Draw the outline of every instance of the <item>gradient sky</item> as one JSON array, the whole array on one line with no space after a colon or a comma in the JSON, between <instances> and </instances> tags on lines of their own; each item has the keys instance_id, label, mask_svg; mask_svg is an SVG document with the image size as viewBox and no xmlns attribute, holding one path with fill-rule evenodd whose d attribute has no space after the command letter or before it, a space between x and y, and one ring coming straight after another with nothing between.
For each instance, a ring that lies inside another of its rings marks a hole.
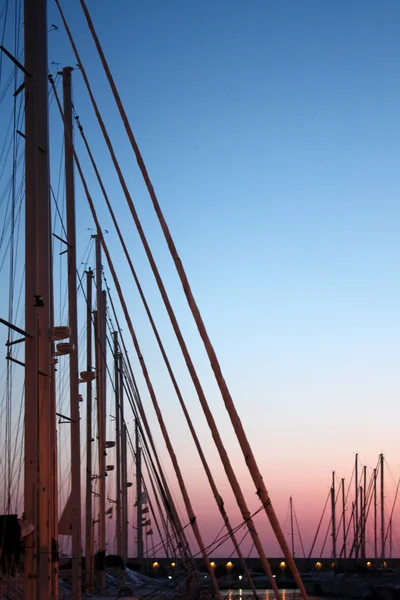
<instances>
[{"instance_id":1,"label":"gradient sky","mask_svg":"<svg viewBox=\"0 0 400 600\"><path fill-rule=\"evenodd\" d=\"M381 450L396 470L400 348L398 260L400 124L398 109L400 97L398 31L400 8L396 1L287 2L207 0L202 2L121 0L110 5L103 1L88 5L163 208L224 371L279 515L284 522L289 496L293 494L305 537L312 537L330 484L330 470L349 479L356 450L363 463L373 467ZM77 1L63 3L134 197L219 425L252 508L257 508L254 491L194 327L151 206L139 176ZM74 74L76 110L96 152L135 261L217 480L235 522L240 522L228 486L156 290L78 74ZM127 295L143 348L203 528L212 538L220 524L194 449L126 267L104 206L97 196L102 219ZM50 61L75 64L63 31L50 35ZM82 251L86 246L90 224L83 198L80 217ZM259 519L269 553L277 548L266 532L264 520ZM148 396L139 373L140 388L148 406ZM59 24L59 17L51 12L49 22ZM158 447L165 447L157 432ZM171 470L167 456L162 461Z\"/></svg>"},{"instance_id":2,"label":"gradient sky","mask_svg":"<svg viewBox=\"0 0 400 600\"><path fill-rule=\"evenodd\" d=\"M400 118L399 43L400 4L395 0L302 0L201 0L119 0L87 2L157 193L230 388L277 511L287 532L287 505L292 494L306 541L312 540L334 470L349 481L355 452L364 464L374 467L379 453L384 451L397 479L398 451L400 328L398 308L400 302L398 225L400 216L399 199ZM224 439L252 509L258 509L257 499L184 297L99 62L78 1L67 0L64 8L144 225ZM96 202L139 337L207 542L213 538L222 526L198 459L139 300L102 199L89 175ZM217 481L235 524L240 518L165 313L84 89L80 73L74 72L74 105L99 163L139 273ZM61 29L50 33L49 62L76 65L54 3L49 3L49 21ZM85 254L93 225L78 182L79 257ZM61 150L60 125L53 102L52 165L56 187ZM280 554L263 519L258 518L268 553ZM169 477L175 480L156 425L155 434ZM133 361L146 406L150 404L137 362ZM395 485L389 480L388 501ZM88 163L77 140L83 163Z\"/></svg>"}]
</instances>

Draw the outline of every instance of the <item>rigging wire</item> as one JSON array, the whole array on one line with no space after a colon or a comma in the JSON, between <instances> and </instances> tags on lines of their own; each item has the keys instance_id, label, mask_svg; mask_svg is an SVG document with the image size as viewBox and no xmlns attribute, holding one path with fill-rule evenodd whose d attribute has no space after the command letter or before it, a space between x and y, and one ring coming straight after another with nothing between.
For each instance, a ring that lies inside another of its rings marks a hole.
<instances>
[{"instance_id":1,"label":"rigging wire","mask_svg":"<svg viewBox=\"0 0 400 600\"><path fill-rule=\"evenodd\" d=\"M81 5L121 117L163 233L183 288L187 301L206 351L226 408L261 503L265 506L265 511L291 571L304 599L308 599L306 591L282 531L260 471L222 372L221 367L194 297L184 268L160 206L143 159L126 114L91 18L84 0L80 0ZM205 414L216 442L215 428L218 433L190 355L182 335L163 283L149 247L131 197L128 190L112 145L97 106L84 68L71 33L58 0L55 0L73 50L79 64L94 110L126 197L134 221L143 244L165 305ZM258 539L255 527L252 525L253 538L275 594L279 599L280 595L261 544ZM218 449L222 449L222 440L219 440Z\"/></svg>"},{"instance_id":2,"label":"rigging wire","mask_svg":"<svg viewBox=\"0 0 400 600\"><path fill-rule=\"evenodd\" d=\"M242 492L223 444L211 412L209 408L201 385L181 333L153 257L139 220L136 214L135 222L150 262L165 303L169 305L167 309L180 344L190 373L211 429L227 474L243 516L245 517L249 512ZM115 272L103 235L101 235L101 241L120 299L131 336L138 355L149 392L158 417L162 418L161 413L156 409L157 401L147 372L130 317L125 304ZM279 592L266 556L254 524L247 522L265 571L278 598ZM82 171L78 165L80 174L98 232L101 231L90 195ZM132 202L120 169L114 155L115 163L126 197ZM106 131L103 131L110 149L113 154L113 150ZM74 152L76 164L79 164L75 150ZM211 576L213 577L213 571L209 570ZM98 118L102 119L97 110ZM62 111L60 106L61 116Z\"/></svg>"},{"instance_id":3,"label":"rigging wire","mask_svg":"<svg viewBox=\"0 0 400 600\"><path fill-rule=\"evenodd\" d=\"M154 275L194 385L225 469L243 516L248 515L248 508L228 456L224 447L195 368L184 339L143 229L135 208L117 159L110 139L92 92L87 76L65 17L58 0L55 1L78 63L100 126L136 226ZM278 540L282 548L295 579L305 600L307 596L296 566L291 556L264 484L227 387L221 375L217 379L236 433L240 432L238 439L241 446L252 475L256 472L258 476L254 480L259 495ZM281 597L256 529L254 523L249 523L251 533L264 567L277 598ZM174 249L171 253L178 268L177 259L179 263L178 273L183 281L185 293L190 295L189 305L193 312L194 301L185 273ZM215 373L215 366L220 367L202 322L202 339L206 339L206 348ZM145 180L159 218L163 217L152 187L146 172ZM143 361L140 362L154 406L156 407L157 401ZM124 306L124 312L132 338L139 354L141 355L129 316ZM201 319L200 314L196 305L194 313L196 324ZM173 243L168 230L168 244L171 250ZM140 169L146 171L143 161L140 155ZM108 257L103 236L101 236L103 247ZM164 232L168 229L164 220L162 226ZM210 569L210 577L214 582L214 572ZM113 265L109 263L110 269L113 273ZM119 283L115 282L119 294ZM94 40L99 49L98 39ZM194 530L198 529L194 521ZM85 189L89 201L88 190ZM91 210L93 205L90 199ZM231 413L235 414L234 420Z\"/></svg>"}]
</instances>

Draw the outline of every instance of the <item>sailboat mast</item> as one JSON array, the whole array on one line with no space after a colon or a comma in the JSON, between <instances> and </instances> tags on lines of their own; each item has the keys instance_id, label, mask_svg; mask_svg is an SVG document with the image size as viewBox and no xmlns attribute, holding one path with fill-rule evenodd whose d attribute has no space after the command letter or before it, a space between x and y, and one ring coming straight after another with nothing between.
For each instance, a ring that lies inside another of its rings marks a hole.
<instances>
[{"instance_id":1,"label":"sailboat mast","mask_svg":"<svg viewBox=\"0 0 400 600\"><path fill-rule=\"evenodd\" d=\"M363 486L359 486L359 504L360 518L359 539L359 548L361 551L361 558L363 558L362 550L363 536Z\"/></svg>"},{"instance_id":2,"label":"sailboat mast","mask_svg":"<svg viewBox=\"0 0 400 600\"><path fill-rule=\"evenodd\" d=\"M336 558L336 520L335 497L335 472L332 472L332 479L331 496L331 500L332 520L331 518L332 526L332 557L335 562Z\"/></svg>"},{"instance_id":3,"label":"sailboat mast","mask_svg":"<svg viewBox=\"0 0 400 600\"><path fill-rule=\"evenodd\" d=\"M72 509L71 520L72 546L72 592L74 599L79 600L81 596L81 560L82 556L81 543L81 484L80 461L80 423L79 390L78 334L77 309L76 254L75 196L74 179L74 165L72 131L72 114L71 67L65 67L62 72L63 84L64 119L65 151L66 197L67 232L68 250L68 290L69 324L71 331L70 341L72 345L72 350L69 357L70 371L71 465L71 505Z\"/></svg>"},{"instance_id":4,"label":"sailboat mast","mask_svg":"<svg viewBox=\"0 0 400 600\"><path fill-rule=\"evenodd\" d=\"M367 475L367 468L365 464L363 467L363 482L362 505L362 532L361 551L361 555L364 560L366 556L366 521L367 517L366 512L366 497Z\"/></svg>"},{"instance_id":5,"label":"sailboat mast","mask_svg":"<svg viewBox=\"0 0 400 600\"><path fill-rule=\"evenodd\" d=\"M91 590L93 585L93 560L92 549L93 525L92 502L92 383L89 379L87 383L86 394L86 402L87 406L86 419L86 513L85 536L85 576L87 589ZM86 272L87 288L86 294L87 306L87 371L92 372L92 291L93 273L91 269Z\"/></svg>"},{"instance_id":6,"label":"sailboat mast","mask_svg":"<svg viewBox=\"0 0 400 600\"><path fill-rule=\"evenodd\" d=\"M116 528L117 550L118 557L122 555L122 546L121 511L121 428L120 411L119 388L120 380L119 375L118 352L118 331L113 331L114 351L114 378L115 400L115 412L116 434Z\"/></svg>"},{"instance_id":7,"label":"sailboat mast","mask_svg":"<svg viewBox=\"0 0 400 600\"><path fill-rule=\"evenodd\" d=\"M119 363L119 375L120 379L119 388L120 412L121 436L121 463L122 467L121 480L122 491L121 498L121 509L122 531L122 557L125 562L128 557L128 513L127 496L128 492L127 479L127 433L124 415L124 393L123 370L123 358L121 352L118 357Z\"/></svg>"},{"instance_id":8,"label":"sailboat mast","mask_svg":"<svg viewBox=\"0 0 400 600\"><path fill-rule=\"evenodd\" d=\"M142 484L141 461L141 450L139 436L139 426L137 418L135 424L136 455L136 466L137 508L137 558L142 568L143 552L142 513Z\"/></svg>"},{"instance_id":9,"label":"sailboat mast","mask_svg":"<svg viewBox=\"0 0 400 600\"><path fill-rule=\"evenodd\" d=\"M37 67L36 56L37 42L36 38L38 2L26 1L24 5L25 88L25 262L26 266L25 289L25 331L32 337L27 337L25 343L25 414L24 499L24 515L26 520L35 527L26 547L24 561L24 596L26 600L36 600L37 596L38 495L37 471L38 467L38 392L37 321L37 301L38 297L37 276L37 225L38 203L38 178L37 155L38 151L37 132Z\"/></svg>"},{"instance_id":10,"label":"sailboat mast","mask_svg":"<svg viewBox=\"0 0 400 600\"><path fill-rule=\"evenodd\" d=\"M45 0L34 0L25 3L24 14L25 56L25 135L26 139L25 174L26 205L25 210L26 283L25 292L26 308L25 329L28 334L25 351L25 462L24 485L24 516L34 527L25 557L24 576L24 598L35 600L38 596L51 598L57 586L56 570L52 571L52 530L54 526L53 495L54 474L53 447L55 443L54 418L52 347L52 306L50 186L49 177L48 104L47 73L47 17Z\"/></svg>"},{"instance_id":11,"label":"sailboat mast","mask_svg":"<svg viewBox=\"0 0 400 600\"><path fill-rule=\"evenodd\" d=\"M52 450L50 445L53 440L51 429L53 424L52 413L52 348L52 297L51 256L52 250L51 227L50 178L49 149L48 106L47 6L46 2L42 0L35 3L36 9L36 52L37 68L36 72L37 82L36 90L37 96L37 166L38 170L37 239L37 269L39 302L37 316L38 334L38 397L39 409L38 413L39 455L39 510L38 533L39 537L38 554L38 593L43 597L51 597L52 581L52 533L51 529L52 497Z\"/></svg>"},{"instance_id":12,"label":"sailboat mast","mask_svg":"<svg viewBox=\"0 0 400 600\"><path fill-rule=\"evenodd\" d=\"M347 559L346 540L346 527L345 498L345 480L343 477L341 481L342 483L341 489L342 493L342 521L343 543L343 557L345 561Z\"/></svg>"},{"instance_id":13,"label":"sailboat mast","mask_svg":"<svg viewBox=\"0 0 400 600\"><path fill-rule=\"evenodd\" d=\"M385 525L384 502L384 456L381 452L380 457L380 477L381 487L380 491L381 503L381 553L382 567L385 560Z\"/></svg>"},{"instance_id":14,"label":"sailboat mast","mask_svg":"<svg viewBox=\"0 0 400 600\"><path fill-rule=\"evenodd\" d=\"M98 443L99 467L99 553L100 557L99 574L99 586L101 590L105 588L105 579L104 560L106 547L105 534L105 528L106 524L105 515L105 500L106 496L105 481L106 468L105 463L105 398L106 390L105 383L106 372L104 338L104 304L102 288L101 242L99 236L95 236L96 262L97 313L96 334L96 351L97 389Z\"/></svg>"},{"instance_id":15,"label":"sailboat mast","mask_svg":"<svg viewBox=\"0 0 400 600\"><path fill-rule=\"evenodd\" d=\"M373 491L374 513L374 549L375 567L377 564L378 557L377 538L377 469L375 468L373 472L373 480L374 484Z\"/></svg>"},{"instance_id":16,"label":"sailboat mast","mask_svg":"<svg viewBox=\"0 0 400 600\"><path fill-rule=\"evenodd\" d=\"M359 491L358 486L358 453L356 453L355 458L355 503L354 501L355 507L355 537L354 541L355 549L355 558L358 559L359 543L359 516L358 495Z\"/></svg>"},{"instance_id":17,"label":"sailboat mast","mask_svg":"<svg viewBox=\"0 0 400 600\"><path fill-rule=\"evenodd\" d=\"M51 585L51 600L58 600L59 544L58 525L59 521L58 514L58 453L57 428L56 373L55 344L55 339L51 340L51 355L52 359L50 362L51 376L50 405L50 418L51 422L50 437L51 467L51 485L50 496L51 510L50 517L51 521L52 551L51 564L52 568ZM52 292L51 297L51 321L52 331L54 331L54 284L53 257L51 253L51 288Z\"/></svg>"},{"instance_id":18,"label":"sailboat mast","mask_svg":"<svg viewBox=\"0 0 400 600\"><path fill-rule=\"evenodd\" d=\"M291 496L290 499L290 512L291 532L291 549L293 558L295 556L294 547L294 535L293 516L293 501Z\"/></svg>"}]
</instances>

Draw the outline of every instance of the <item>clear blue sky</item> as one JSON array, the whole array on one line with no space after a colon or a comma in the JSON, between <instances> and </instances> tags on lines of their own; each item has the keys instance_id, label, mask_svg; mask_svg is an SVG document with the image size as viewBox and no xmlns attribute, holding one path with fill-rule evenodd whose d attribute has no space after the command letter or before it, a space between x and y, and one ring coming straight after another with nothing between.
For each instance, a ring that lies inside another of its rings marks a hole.
<instances>
[{"instance_id":1,"label":"clear blue sky","mask_svg":"<svg viewBox=\"0 0 400 600\"><path fill-rule=\"evenodd\" d=\"M383 450L395 470L398 450L400 329L399 245L400 137L399 29L400 5L396 0L280 0L146 0L86 0L155 187L239 411L245 425L280 517L284 520L289 494L295 497L298 515L311 538L325 498L332 468L348 479L355 450L367 466L375 466L377 454ZM105 120L215 414L252 507L257 508L256 499L162 237L126 138L77 0L64 0L63 4ZM226 482L110 162L80 75L74 72L74 103L100 166L132 254L214 472L236 523L239 519ZM104 205L92 175L87 176L92 190L135 324L199 516L212 539L215 532L213 506L192 445ZM49 33L51 70L76 63L54 3L49 1L49 21L61 29ZM79 257L83 257L93 226L81 187L77 181ZM62 141L60 124L52 102L52 186L57 190ZM150 405L136 364L140 389ZM77 147L84 164L88 164L78 138ZM266 548L273 553L276 548L272 540Z\"/></svg>"}]
</instances>

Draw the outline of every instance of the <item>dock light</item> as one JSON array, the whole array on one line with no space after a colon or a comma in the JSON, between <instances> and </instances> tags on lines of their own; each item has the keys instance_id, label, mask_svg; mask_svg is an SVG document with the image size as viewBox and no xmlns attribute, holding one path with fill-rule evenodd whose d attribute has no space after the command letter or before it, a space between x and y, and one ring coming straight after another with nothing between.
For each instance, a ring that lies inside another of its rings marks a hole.
<instances>
[{"instance_id":1,"label":"dock light","mask_svg":"<svg viewBox=\"0 0 400 600\"><path fill-rule=\"evenodd\" d=\"M286 563L283 561L282 561L279 566L280 566L281 569L285 569L286 567Z\"/></svg>"},{"instance_id":2,"label":"dock light","mask_svg":"<svg viewBox=\"0 0 400 600\"><path fill-rule=\"evenodd\" d=\"M211 563L210 561L210 565L213 569L214 568L216 567L216 563L212 561Z\"/></svg>"},{"instance_id":3,"label":"dock light","mask_svg":"<svg viewBox=\"0 0 400 600\"><path fill-rule=\"evenodd\" d=\"M322 563L318 561L317 563L316 561L316 565L315 565L317 569L321 569L322 567Z\"/></svg>"},{"instance_id":4,"label":"dock light","mask_svg":"<svg viewBox=\"0 0 400 600\"><path fill-rule=\"evenodd\" d=\"M171 565L171 567L176 567L176 563L174 562L172 562Z\"/></svg>"},{"instance_id":5,"label":"dock light","mask_svg":"<svg viewBox=\"0 0 400 600\"><path fill-rule=\"evenodd\" d=\"M172 576L170 574L168 577L169 580L172 580Z\"/></svg>"},{"instance_id":6,"label":"dock light","mask_svg":"<svg viewBox=\"0 0 400 600\"><path fill-rule=\"evenodd\" d=\"M242 580L243 576L241 575L239 575L238 578L240 580Z\"/></svg>"},{"instance_id":7,"label":"dock light","mask_svg":"<svg viewBox=\"0 0 400 600\"><path fill-rule=\"evenodd\" d=\"M233 567L233 563L230 561L229 560L226 564L227 569L228 568L232 568Z\"/></svg>"},{"instance_id":8,"label":"dock light","mask_svg":"<svg viewBox=\"0 0 400 600\"><path fill-rule=\"evenodd\" d=\"M369 560L366 564L367 567L370 568L372 564Z\"/></svg>"},{"instance_id":9,"label":"dock light","mask_svg":"<svg viewBox=\"0 0 400 600\"><path fill-rule=\"evenodd\" d=\"M159 563L156 561L152 563L152 567L154 568L158 568L159 567Z\"/></svg>"}]
</instances>

